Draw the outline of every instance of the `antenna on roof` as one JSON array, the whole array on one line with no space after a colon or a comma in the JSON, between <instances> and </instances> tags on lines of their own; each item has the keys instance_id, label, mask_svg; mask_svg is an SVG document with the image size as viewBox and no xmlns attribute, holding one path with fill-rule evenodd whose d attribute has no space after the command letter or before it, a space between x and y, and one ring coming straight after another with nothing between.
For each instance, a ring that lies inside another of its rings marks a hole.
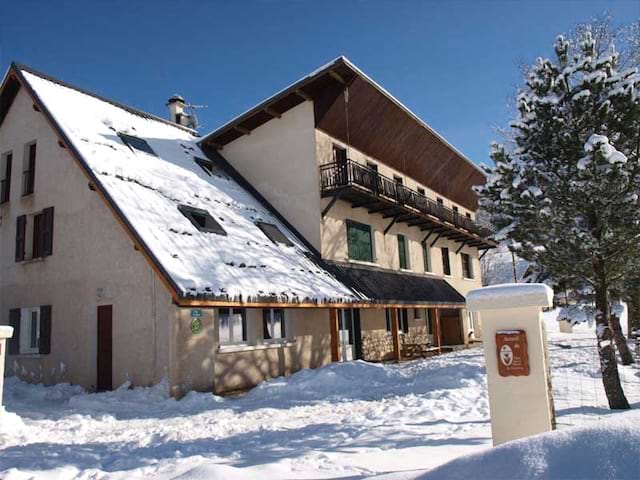
<instances>
[{"instance_id":1,"label":"antenna on roof","mask_svg":"<svg viewBox=\"0 0 640 480\"><path fill-rule=\"evenodd\" d=\"M207 108L207 105L187 104L182 96L175 94L170 97L166 104L169 109L171 121L178 124L195 130L199 127L196 112L197 109Z\"/></svg>"}]
</instances>

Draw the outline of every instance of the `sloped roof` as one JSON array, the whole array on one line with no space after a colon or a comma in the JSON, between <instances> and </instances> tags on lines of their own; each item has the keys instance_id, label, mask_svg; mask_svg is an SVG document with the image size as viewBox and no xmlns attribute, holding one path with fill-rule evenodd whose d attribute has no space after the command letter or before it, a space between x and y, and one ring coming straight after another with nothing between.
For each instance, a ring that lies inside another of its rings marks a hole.
<instances>
[{"instance_id":1,"label":"sloped roof","mask_svg":"<svg viewBox=\"0 0 640 480\"><path fill-rule=\"evenodd\" d=\"M207 158L196 143L198 139L194 132L153 116L68 85L15 63L12 68L30 93L34 96L100 191L161 274L178 298L226 300L236 302L320 303L351 302L359 299L356 294L327 271L308 245L280 220L277 214L222 170L211 177L194 161L195 157ZM178 205L187 205L206 210L226 230L227 236L200 232L179 210ZM259 221L277 225L294 246L272 243L255 224ZM146 140L157 156L129 148L119 137L119 132Z\"/></svg>"},{"instance_id":2,"label":"sloped roof","mask_svg":"<svg viewBox=\"0 0 640 480\"><path fill-rule=\"evenodd\" d=\"M340 271L342 278L348 279L349 283L372 302L383 304L398 304L438 306L456 308L465 306L465 299L458 291L443 279L413 273L392 271L373 267L332 262L332 266Z\"/></svg>"},{"instance_id":3,"label":"sloped roof","mask_svg":"<svg viewBox=\"0 0 640 480\"><path fill-rule=\"evenodd\" d=\"M199 141L204 145L221 149L238 138L308 99L313 99L316 127L334 137L348 143L359 150L410 176L426 186L471 210L477 209L477 196L472 190L472 186L485 184L486 176L482 170L422 119L344 56L340 56L307 75L207 134ZM348 88L349 108L345 104L345 93ZM349 118L347 123L346 114L347 110Z\"/></svg>"}]
</instances>

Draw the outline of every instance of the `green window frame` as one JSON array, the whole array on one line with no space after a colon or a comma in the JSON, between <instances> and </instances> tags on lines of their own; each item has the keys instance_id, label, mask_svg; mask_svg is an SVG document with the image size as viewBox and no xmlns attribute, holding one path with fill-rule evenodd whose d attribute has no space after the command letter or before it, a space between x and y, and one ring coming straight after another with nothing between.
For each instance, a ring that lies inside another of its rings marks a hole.
<instances>
[{"instance_id":1,"label":"green window frame","mask_svg":"<svg viewBox=\"0 0 640 480\"><path fill-rule=\"evenodd\" d=\"M423 258L424 266L424 271L427 272L431 272L430 255L430 248L428 242L424 241L422 243Z\"/></svg>"},{"instance_id":2,"label":"green window frame","mask_svg":"<svg viewBox=\"0 0 640 480\"><path fill-rule=\"evenodd\" d=\"M397 237L398 244L399 262L400 269L408 269L407 248L407 243L406 238L403 234L398 234Z\"/></svg>"},{"instance_id":3,"label":"green window frame","mask_svg":"<svg viewBox=\"0 0 640 480\"><path fill-rule=\"evenodd\" d=\"M352 260L369 262L373 262L373 238L370 226L353 221L347 220L346 224L347 230L348 258Z\"/></svg>"}]
</instances>

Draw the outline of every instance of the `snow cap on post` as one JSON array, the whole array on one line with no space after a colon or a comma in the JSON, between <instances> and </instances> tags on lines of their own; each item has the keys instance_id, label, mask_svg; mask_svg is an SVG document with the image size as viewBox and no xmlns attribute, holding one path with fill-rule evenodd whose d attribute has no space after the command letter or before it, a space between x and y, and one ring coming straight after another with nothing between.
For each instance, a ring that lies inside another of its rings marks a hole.
<instances>
[{"instance_id":1,"label":"snow cap on post","mask_svg":"<svg viewBox=\"0 0 640 480\"><path fill-rule=\"evenodd\" d=\"M523 307L551 307L553 304L553 290L545 284L538 283L526 284L517 284L504 284L480 288L471 291L467 294L466 299L467 309L471 311L490 310Z\"/></svg>"},{"instance_id":2,"label":"snow cap on post","mask_svg":"<svg viewBox=\"0 0 640 480\"><path fill-rule=\"evenodd\" d=\"M14 328L9 326L0 326L0 339L8 338L12 338L13 334Z\"/></svg>"}]
</instances>

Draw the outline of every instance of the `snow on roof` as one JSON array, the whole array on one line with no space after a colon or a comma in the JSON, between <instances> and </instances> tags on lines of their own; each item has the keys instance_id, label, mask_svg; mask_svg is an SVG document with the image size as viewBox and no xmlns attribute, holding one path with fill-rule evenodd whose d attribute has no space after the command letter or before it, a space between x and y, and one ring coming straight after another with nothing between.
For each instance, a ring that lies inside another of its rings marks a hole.
<instances>
[{"instance_id":1,"label":"snow on roof","mask_svg":"<svg viewBox=\"0 0 640 480\"><path fill-rule=\"evenodd\" d=\"M530 284L504 284L480 288L470 291L466 297L468 309L473 311L535 306L548 307L553 306L553 290L545 284L535 283Z\"/></svg>"},{"instance_id":2,"label":"snow on roof","mask_svg":"<svg viewBox=\"0 0 640 480\"><path fill-rule=\"evenodd\" d=\"M320 266L304 243L291 232L265 206L230 177L221 171L210 176L195 162L194 157L207 158L196 143L198 139L194 134L180 127L149 117L140 116L107 101L23 69L21 73L95 175L102 186L179 290L181 296L198 296L244 301L272 299L282 302L312 301L317 302L351 301L356 299L354 293ZM178 208L181 204L205 210L222 226L227 235L200 232ZM291 240L293 247L274 243L255 225L258 221L274 224ZM157 156L127 146L118 134L130 135L145 140Z\"/></svg>"}]
</instances>

